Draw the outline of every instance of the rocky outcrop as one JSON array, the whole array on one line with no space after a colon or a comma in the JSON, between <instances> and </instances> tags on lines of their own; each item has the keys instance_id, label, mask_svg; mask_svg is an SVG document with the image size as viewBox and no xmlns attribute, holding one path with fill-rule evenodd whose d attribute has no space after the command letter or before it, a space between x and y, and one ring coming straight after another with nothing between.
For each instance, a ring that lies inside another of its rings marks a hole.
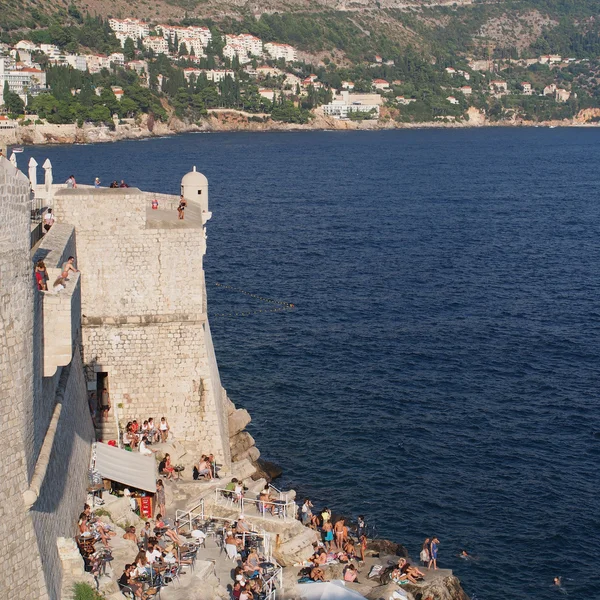
<instances>
[{"instance_id":1,"label":"rocky outcrop","mask_svg":"<svg viewBox=\"0 0 600 600\"><path fill-rule=\"evenodd\" d=\"M408 551L403 545L384 539L375 539L368 542L367 548L367 552L371 553L375 552L387 556L396 556L408 558Z\"/></svg>"}]
</instances>

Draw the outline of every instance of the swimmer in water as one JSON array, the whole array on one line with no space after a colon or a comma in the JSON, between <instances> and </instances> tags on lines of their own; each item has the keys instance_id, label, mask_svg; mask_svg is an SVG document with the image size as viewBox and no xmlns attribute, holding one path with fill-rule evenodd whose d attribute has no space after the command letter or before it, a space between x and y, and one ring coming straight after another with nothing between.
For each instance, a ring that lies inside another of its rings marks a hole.
<instances>
[{"instance_id":1,"label":"swimmer in water","mask_svg":"<svg viewBox=\"0 0 600 600\"><path fill-rule=\"evenodd\" d=\"M465 551L464 549L460 552L459 557L464 558L470 558L470 557L466 550Z\"/></svg>"},{"instance_id":2,"label":"swimmer in water","mask_svg":"<svg viewBox=\"0 0 600 600\"><path fill-rule=\"evenodd\" d=\"M562 585L562 581L561 577L555 577L553 580L554 585L559 587Z\"/></svg>"}]
</instances>

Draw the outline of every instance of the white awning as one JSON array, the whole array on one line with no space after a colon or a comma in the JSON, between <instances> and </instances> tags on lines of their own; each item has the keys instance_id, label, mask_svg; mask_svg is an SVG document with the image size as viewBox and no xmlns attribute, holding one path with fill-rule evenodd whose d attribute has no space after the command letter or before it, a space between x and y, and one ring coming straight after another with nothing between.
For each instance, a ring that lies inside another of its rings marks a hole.
<instances>
[{"instance_id":1,"label":"white awning","mask_svg":"<svg viewBox=\"0 0 600 600\"><path fill-rule=\"evenodd\" d=\"M135 452L131 452L99 442L96 445L96 457L95 468L103 478L118 482L131 487L154 493L156 492L156 464L154 456L145 456Z\"/></svg>"}]
</instances>

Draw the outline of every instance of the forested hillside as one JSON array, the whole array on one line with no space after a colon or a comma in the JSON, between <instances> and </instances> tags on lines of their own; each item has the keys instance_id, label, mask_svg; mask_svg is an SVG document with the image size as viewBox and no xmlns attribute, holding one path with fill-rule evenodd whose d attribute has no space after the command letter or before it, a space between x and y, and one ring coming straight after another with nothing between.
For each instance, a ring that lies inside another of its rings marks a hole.
<instances>
[{"instance_id":1,"label":"forested hillside","mask_svg":"<svg viewBox=\"0 0 600 600\"><path fill-rule=\"evenodd\" d=\"M138 17L157 22L163 21L205 24L220 27L223 31L252 33L264 40L290 43L302 51L338 61L356 62L367 59L374 54L391 55L410 45L434 56L460 54L484 58L491 48L494 55L500 58L555 53L591 58L600 54L600 2L596 0L520 0L456 2L409 0L390 0L355 2L340 2L332 0L300 1L259 0L253 3L251 12L246 2L221 0L72 0L3 0L0 15L0 35L3 41L12 42L26 30L35 30L37 38L64 45L73 42L100 50L103 42L81 30L83 15L107 17ZM66 33L60 28L73 30Z\"/></svg>"}]
</instances>

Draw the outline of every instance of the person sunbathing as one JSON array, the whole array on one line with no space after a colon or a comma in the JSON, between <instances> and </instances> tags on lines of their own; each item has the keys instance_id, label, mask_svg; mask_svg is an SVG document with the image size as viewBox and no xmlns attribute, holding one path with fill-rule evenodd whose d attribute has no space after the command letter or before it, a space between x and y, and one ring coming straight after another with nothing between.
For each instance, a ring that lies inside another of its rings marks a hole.
<instances>
[{"instance_id":1,"label":"person sunbathing","mask_svg":"<svg viewBox=\"0 0 600 600\"><path fill-rule=\"evenodd\" d=\"M418 580L423 580L426 575L416 567L410 565L406 559L402 558L399 560L398 567L402 573L405 573L409 575Z\"/></svg>"},{"instance_id":2,"label":"person sunbathing","mask_svg":"<svg viewBox=\"0 0 600 600\"><path fill-rule=\"evenodd\" d=\"M358 583L357 581L358 573L354 565L350 564L345 567L343 573L343 577L344 581L349 582L354 582Z\"/></svg>"},{"instance_id":3,"label":"person sunbathing","mask_svg":"<svg viewBox=\"0 0 600 600\"><path fill-rule=\"evenodd\" d=\"M156 518L155 529L164 530L164 534L175 544L179 545L183 545L184 541L181 537L179 537L175 531L169 528L163 520L161 514L157 514Z\"/></svg>"},{"instance_id":4,"label":"person sunbathing","mask_svg":"<svg viewBox=\"0 0 600 600\"><path fill-rule=\"evenodd\" d=\"M326 564L327 560L327 554L325 550L321 548L320 550L315 553L311 559L313 563L316 567L318 565L322 565Z\"/></svg>"},{"instance_id":5,"label":"person sunbathing","mask_svg":"<svg viewBox=\"0 0 600 600\"><path fill-rule=\"evenodd\" d=\"M311 569L310 575L310 579L313 581L320 581L324 582L325 581L324 577L324 573L322 569L318 567L315 567Z\"/></svg>"},{"instance_id":6,"label":"person sunbathing","mask_svg":"<svg viewBox=\"0 0 600 600\"><path fill-rule=\"evenodd\" d=\"M263 570L260 566L260 559L256 550L257 549L252 549L248 555L244 565L245 572L253 574L255 573L262 574Z\"/></svg>"},{"instance_id":7,"label":"person sunbathing","mask_svg":"<svg viewBox=\"0 0 600 600\"><path fill-rule=\"evenodd\" d=\"M355 558L355 547L353 542L350 539L345 542L343 550L347 554L350 559Z\"/></svg>"}]
</instances>

